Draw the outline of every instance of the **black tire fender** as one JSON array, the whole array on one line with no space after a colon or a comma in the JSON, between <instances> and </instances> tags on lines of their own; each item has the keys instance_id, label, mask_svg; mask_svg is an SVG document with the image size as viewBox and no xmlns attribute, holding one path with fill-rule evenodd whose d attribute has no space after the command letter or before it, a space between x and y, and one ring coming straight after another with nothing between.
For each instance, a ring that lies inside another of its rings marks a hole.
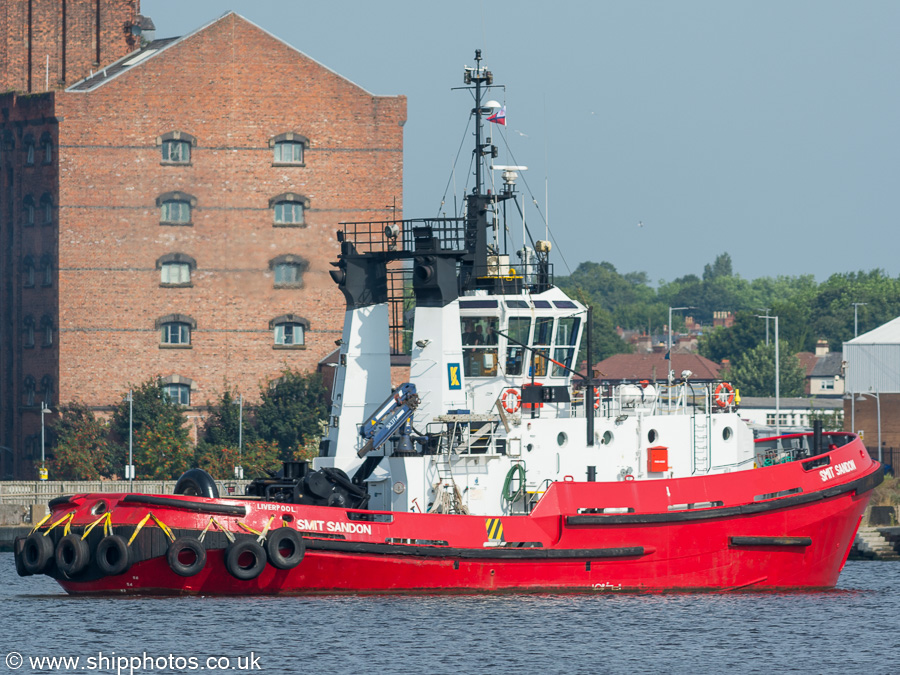
<instances>
[{"instance_id":1,"label":"black tire fender","mask_svg":"<svg viewBox=\"0 0 900 675\"><path fill-rule=\"evenodd\" d=\"M14 550L14 557L17 574L23 577L33 575L25 569L23 558L23 554L25 537L16 537L14 543L13 552Z\"/></svg>"},{"instance_id":2,"label":"black tire fender","mask_svg":"<svg viewBox=\"0 0 900 675\"><path fill-rule=\"evenodd\" d=\"M287 527L280 527L269 533L266 540L266 552L268 556L269 563L278 569L287 570L297 566L303 559L305 552L305 545L301 536L297 531ZM287 555L281 552L284 548L288 551Z\"/></svg>"},{"instance_id":3,"label":"black tire fender","mask_svg":"<svg viewBox=\"0 0 900 675\"><path fill-rule=\"evenodd\" d=\"M98 568L104 575L111 576L119 575L128 571L132 562L132 554L126 540L121 535L110 535L103 538L99 543L95 551L95 560Z\"/></svg>"},{"instance_id":4,"label":"black tire fender","mask_svg":"<svg viewBox=\"0 0 900 675\"><path fill-rule=\"evenodd\" d=\"M86 568L90 561L90 549L87 543L78 535L71 533L61 538L56 547L55 558L57 568L67 576L72 577L80 573Z\"/></svg>"},{"instance_id":5,"label":"black tire fender","mask_svg":"<svg viewBox=\"0 0 900 675\"><path fill-rule=\"evenodd\" d=\"M182 536L169 544L167 552L167 561L170 568L174 573L184 577L194 576L204 569L207 559L206 550L202 542L192 536ZM193 561L188 563L181 562L180 556L184 551L193 554Z\"/></svg>"},{"instance_id":6,"label":"black tire fender","mask_svg":"<svg viewBox=\"0 0 900 675\"><path fill-rule=\"evenodd\" d=\"M204 470L197 468L193 468L183 473L176 483L174 490L174 494L212 498L219 498L219 494L217 486L214 479Z\"/></svg>"},{"instance_id":7,"label":"black tire fender","mask_svg":"<svg viewBox=\"0 0 900 675\"><path fill-rule=\"evenodd\" d=\"M39 532L35 532L27 537L23 543L22 559L23 567L31 575L43 573L46 569L49 563L53 559L54 549L54 545L52 539Z\"/></svg>"},{"instance_id":8,"label":"black tire fender","mask_svg":"<svg viewBox=\"0 0 900 675\"><path fill-rule=\"evenodd\" d=\"M227 571L235 578L241 580L251 580L257 577L264 570L266 563L266 552L253 538L242 538L229 545L226 550L225 563ZM249 555L254 559L251 564L246 566L241 565L241 559Z\"/></svg>"}]
</instances>

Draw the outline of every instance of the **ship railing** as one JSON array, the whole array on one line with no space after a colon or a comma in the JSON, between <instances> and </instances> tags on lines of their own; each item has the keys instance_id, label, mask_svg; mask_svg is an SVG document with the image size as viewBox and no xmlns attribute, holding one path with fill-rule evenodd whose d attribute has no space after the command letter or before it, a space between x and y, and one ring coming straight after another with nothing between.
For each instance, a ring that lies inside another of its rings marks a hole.
<instances>
[{"instance_id":1,"label":"ship railing","mask_svg":"<svg viewBox=\"0 0 900 675\"><path fill-rule=\"evenodd\" d=\"M415 234L423 232L423 228L430 230L430 236L438 238L439 249L445 251L462 251L466 249L465 218L431 218L429 219L390 219L375 221L353 222L340 222L339 239L352 243L357 253L361 254L376 253L388 254L394 252L398 253L415 251Z\"/></svg>"}]
</instances>

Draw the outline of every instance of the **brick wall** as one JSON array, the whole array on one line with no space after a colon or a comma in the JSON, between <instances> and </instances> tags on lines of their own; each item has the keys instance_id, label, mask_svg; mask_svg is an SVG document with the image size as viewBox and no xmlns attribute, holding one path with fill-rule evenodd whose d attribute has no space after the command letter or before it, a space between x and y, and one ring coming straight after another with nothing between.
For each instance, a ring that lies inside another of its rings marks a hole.
<instances>
[{"instance_id":1,"label":"brick wall","mask_svg":"<svg viewBox=\"0 0 900 675\"><path fill-rule=\"evenodd\" d=\"M375 97L232 13L90 91L48 94L50 113L35 114L26 98L0 98L0 109L8 105L30 125L51 127L59 158L39 179L57 183L58 226L33 228L37 235L13 228L11 235L25 238L8 262L10 286L22 303L39 301L53 310L59 331L53 348L31 350L53 364L24 359L23 368L58 368L56 403L77 400L99 408L117 404L129 387L155 375L184 377L193 382L192 405L216 399L226 382L253 402L261 382L286 368L310 370L334 348L342 328L344 301L328 273L339 249L334 235L340 221L390 219L394 201L402 209L402 127L406 114L405 97ZM26 291L15 278L27 247L53 250L59 265L52 288ZM197 323L188 349L161 348L157 319L173 313L188 316ZM305 349L276 349L270 320L289 313L309 321ZM197 261L189 287L161 287L157 259L171 253L182 253ZM303 166L274 166L270 139L288 131L310 139ZM303 227L275 227L271 198L293 192L310 200ZM196 198L189 225L160 225L159 195L177 190ZM270 262L281 255L299 255L309 263L300 288L276 288ZM175 130L194 136L190 165L163 164L157 138ZM40 415L7 413L14 422L9 433L19 445ZM6 378L10 392L5 403L21 397L21 372ZM17 190L36 189L23 181Z\"/></svg>"},{"instance_id":2,"label":"brick wall","mask_svg":"<svg viewBox=\"0 0 900 675\"><path fill-rule=\"evenodd\" d=\"M140 10L138 0L13 0L0 3L0 91L11 89L26 92L38 92L66 87L87 76L102 64L109 64L137 48L137 40L130 31Z\"/></svg>"},{"instance_id":3,"label":"brick wall","mask_svg":"<svg viewBox=\"0 0 900 675\"><path fill-rule=\"evenodd\" d=\"M851 401L844 400L844 429L848 431L864 430L864 442L867 447L876 452L878 445L878 409L875 398L866 395L863 401L855 401L855 429L851 429ZM881 439L884 447L900 447L900 394L880 394Z\"/></svg>"}]
</instances>

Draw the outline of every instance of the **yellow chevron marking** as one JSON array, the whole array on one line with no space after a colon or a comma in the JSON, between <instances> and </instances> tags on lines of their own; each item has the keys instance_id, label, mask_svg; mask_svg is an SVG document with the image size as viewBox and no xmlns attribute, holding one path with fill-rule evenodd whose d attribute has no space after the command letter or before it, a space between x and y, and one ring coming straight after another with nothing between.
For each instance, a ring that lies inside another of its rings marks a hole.
<instances>
[{"instance_id":1,"label":"yellow chevron marking","mask_svg":"<svg viewBox=\"0 0 900 675\"><path fill-rule=\"evenodd\" d=\"M500 518L488 518L485 522L487 536L489 541L505 541L503 533L503 526Z\"/></svg>"}]
</instances>

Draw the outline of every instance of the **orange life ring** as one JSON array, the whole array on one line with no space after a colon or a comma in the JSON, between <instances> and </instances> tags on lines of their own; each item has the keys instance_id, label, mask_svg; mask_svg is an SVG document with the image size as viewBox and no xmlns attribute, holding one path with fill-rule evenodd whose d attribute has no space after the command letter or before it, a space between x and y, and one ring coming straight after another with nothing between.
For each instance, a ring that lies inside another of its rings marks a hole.
<instances>
[{"instance_id":1,"label":"orange life ring","mask_svg":"<svg viewBox=\"0 0 900 675\"><path fill-rule=\"evenodd\" d=\"M724 408L734 405L735 395L734 390L731 384L726 382L722 382L715 388L714 397L716 403L719 407Z\"/></svg>"},{"instance_id":2,"label":"orange life ring","mask_svg":"<svg viewBox=\"0 0 900 675\"><path fill-rule=\"evenodd\" d=\"M509 388L502 393L501 400L502 407L509 413L515 413L520 409L521 401L521 394L517 389Z\"/></svg>"}]
</instances>

